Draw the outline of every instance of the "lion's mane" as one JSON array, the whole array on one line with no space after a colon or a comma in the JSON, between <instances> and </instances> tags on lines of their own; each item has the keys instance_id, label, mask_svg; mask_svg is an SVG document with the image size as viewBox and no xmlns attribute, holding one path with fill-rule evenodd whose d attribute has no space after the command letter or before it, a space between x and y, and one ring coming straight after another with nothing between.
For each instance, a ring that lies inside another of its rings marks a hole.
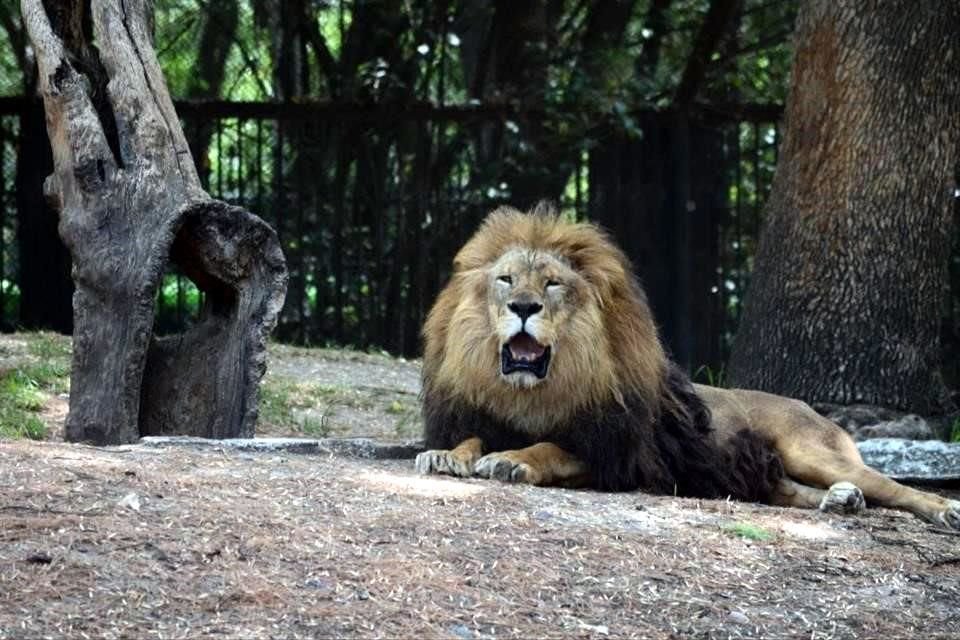
<instances>
[{"instance_id":1,"label":"lion's mane","mask_svg":"<svg viewBox=\"0 0 960 640\"><path fill-rule=\"evenodd\" d=\"M602 231L592 224L569 222L542 205L529 214L504 206L493 212L455 257L451 277L435 303L424 326L423 397L426 447L449 450L471 436L481 437L488 452L521 448L543 441L553 442L583 460L590 470L592 487L603 490L633 490L701 497L731 497L754 501L767 501L784 471L776 453L755 435L744 430L720 447L711 436L710 414L685 374L670 362L660 342L650 308L627 258ZM549 383L521 391L499 380L499 343L489 321L486 270L508 249L519 246L558 254L585 278L598 313L585 314L563 341L563 349L552 362Z\"/></svg>"}]
</instances>

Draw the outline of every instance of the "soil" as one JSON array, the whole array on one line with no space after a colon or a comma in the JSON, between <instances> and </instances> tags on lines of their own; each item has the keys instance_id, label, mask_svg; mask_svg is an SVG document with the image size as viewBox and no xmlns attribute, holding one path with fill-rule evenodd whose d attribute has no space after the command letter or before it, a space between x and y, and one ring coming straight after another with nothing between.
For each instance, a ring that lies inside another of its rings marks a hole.
<instances>
[{"instance_id":1,"label":"soil","mask_svg":"<svg viewBox=\"0 0 960 640\"><path fill-rule=\"evenodd\" d=\"M460 639L506 637L722 637L871 638L956 637L960 628L960 537L900 512L875 508L853 518L743 503L553 489L415 475L411 460L380 460L183 446L103 446L0 440L0 638L65 637L199 638L436 637ZM308 377L355 390L371 400L335 413L342 433L398 440L393 401L417 399L417 363L345 352L277 348L270 376Z\"/></svg>"},{"instance_id":2,"label":"soil","mask_svg":"<svg viewBox=\"0 0 960 640\"><path fill-rule=\"evenodd\" d=\"M390 441L402 440L419 436L421 428L418 398L420 387L420 361L411 361L382 354L333 349L309 349L273 344L270 353L271 359L265 381L268 385L308 384L323 391L321 401L295 411L297 420L322 424L322 435L353 437L369 437ZM273 424L261 419L256 433L263 436L303 436L303 431L287 424Z\"/></svg>"}]
</instances>

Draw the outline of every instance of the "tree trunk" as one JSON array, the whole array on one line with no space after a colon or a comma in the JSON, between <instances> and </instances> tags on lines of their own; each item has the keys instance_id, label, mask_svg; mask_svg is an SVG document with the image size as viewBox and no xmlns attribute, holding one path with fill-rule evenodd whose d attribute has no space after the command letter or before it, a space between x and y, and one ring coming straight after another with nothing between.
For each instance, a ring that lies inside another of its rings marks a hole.
<instances>
[{"instance_id":1,"label":"tree trunk","mask_svg":"<svg viewBox=\"0 0 960 640\"><path fill-rule=\"evenodd\" d=\"M101 444L131 442L143 434L180 433L217 437L254 435L259 382L265 370L266 339L282 303L286 281L284 261L273 230L256 216L212 199L202 190L151 44L148 0L90 0L90 16L85 15L83 0L43 3L39 0L21 0L24 19L37 54L40 91L44 99L55 167L45 186L61 212L60 233L74 260L74 351L66 439ZM157 289L170 257L206 294L202 319L184 334L156 340L152 335ZM64 31L81 24L89 25L100 52L76 44L92 34Z\"/></svg>"},{"instance_id":2,"label":"tree trunk","mask_svg":"<svg viewBox=\"0 0 960 640\"><path fill-rule=\"evenodd\" d=\"M751 285L730 363L730 382L738 386L760 389L815 402L869 404L931 414L951 409L939 372L939 324L952 232L952 205L960 139L960 85L956 77L960 55L960 3L811 0L802 5L797 23L795 60L786 113L786 128Z\"/></svg>"}]
</instances>

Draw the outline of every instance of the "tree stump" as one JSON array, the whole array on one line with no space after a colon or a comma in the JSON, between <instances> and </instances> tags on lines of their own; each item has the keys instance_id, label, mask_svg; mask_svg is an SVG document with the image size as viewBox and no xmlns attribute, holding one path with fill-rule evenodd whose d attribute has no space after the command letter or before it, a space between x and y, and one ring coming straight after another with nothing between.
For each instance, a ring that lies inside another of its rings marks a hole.
<instances>
[{"instance_id":1,"label":"tree stump","mask_svg":"<svg viewBox=\"0 0 960 640\"><path fill-rule=\"evenodd\" d=\"M264 221L246 211L211 198L202 189L151 43L151 6L147 0L22 0L23 17L39 61L39 89L44 101L54 158L54 171L45 188L60 210L59 232L73 259L74 299L74 343L66 439L101 444L127 443L147 434L186 434L210 437L252 437L256 420L259 383L265 371L266 343L284 299L288 272L276 234ZM171 259L205 293L200 322L181 335L158 338L152 334L158 288Z\"/></svg>"}]
</instances>

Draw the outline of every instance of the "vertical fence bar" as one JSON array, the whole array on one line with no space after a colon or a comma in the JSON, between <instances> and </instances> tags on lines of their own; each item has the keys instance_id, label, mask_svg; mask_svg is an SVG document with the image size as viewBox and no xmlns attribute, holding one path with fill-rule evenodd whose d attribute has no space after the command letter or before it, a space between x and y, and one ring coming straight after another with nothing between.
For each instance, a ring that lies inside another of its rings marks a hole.
<instances>
[{"instance_id":1,"label":"vertical fence bar","mask_svg":"<svg viewBox=\"0 0 960 640\"><path fill-rule=\"evenodd\" d=\"M734 306L734 322L738 323L740 319L740 309L743 304L743 188L743 151L740 145L740 137L743 131L739 121L736 125L736 151L735 155L737 164L737 192L736 205L734 209L734 235L735 241L734 253L737 302Z\"/></svg>"},{"instance_id":2,"label":"vertical fence bar","mask_svg":"<svg viewBox=\"0 0 960 640\"><path fill-rule=\"evenodd\" d=\"M327 309L325 290L327 282L324 278L323 261L323 235L322 231L324 222L323 209L320 204L320 184L327 182L326 167L318 166L316 171L323 177L313 181L313 203L314 229L313 284L315 292L313 300L313 320L311 328L311 342L325 333L325 317ZM324 126L322 136L325 140L330 131ZM321 129L318 122L317 131Z\"/></svg>"},{"instance_id":3,"label":"vertical fence bar","mask_svg":"<svg viewBox=\"0 0 960 640\"><path fill-rule=\"evenodd\" d=\"M5 239L7 182L6 173L6 125L5 118L0 117L0 326L6 322L6 243Z\"/></svg>"},{"instance_id":4,"label":"vertical fence bar","mask_svg":"<svg viewBox=\"0 0 960 640\"><path fill-rule=\"evenodd\" d=\"M779 144L780 140L779 123L775 122L772 124L773 130L773 154L774 164L776 165L778 161L779 157Z\"/></svg>"},{"instance_id":5,"label":"vertical fence bar","mask_svg":"<svg viewBox=\"0 0 960 640\"><path fill-rule=\"evenodd\" d=\"M273 178L274 188L272 202L272 207L274 211L275 231L282 249L286 255L287 249L285 242L284 221L285 217L284 212L286 204L285 198L284 161L284 148L285 142L284 119L279 116L275 121L276 135L276 144L273 155ZM290 320L287 312L287 304L285 304L278 319L278 335L282 338L287 336L285 324Z\"/></svg>"},{"instance_id":6,"label":"vertical fence bar","mask_svg":"<svg viewBox=\"0 0 960 640\"><path fill-rule=\"evenodd\" d=\"M262 154L263 128L262 126L263 122L261 118L257 118L256 123L255 155L256 159L256 209L255 214L267 219L263 208L263 182L262 178L263 174Z\"/></svg>"},{"instance_id":7,"label":"vertical fence bar","mask_svg":"<svg viewBox=\"0 0 960 640\"><path fill-rule=\"evenodd\" d=\"M217 152L216 157L217 198L223 199L223 176L222 167L223 163L222 142L223 127L222 126L222 117L218 116L216 119L216 148Z\"/></svg>"},{"instance_id":8,"label":"vertical fence bar","mask_svg":"<svg viewBox=\"0 0 960 640\"><path fill-rule=\"evenodd\" d=\"M574 201L575 219L579 220L585 217L582 208L582 193L581 186L583 163L582 150L578 149L578 155L574 165L575 197Z\"/></svg>"},{"instance_id":9,"label":"vertical fence bar","mask_svg":"<svg viewBox=\"0 0 960 640\"><path fill-rule=\"evenodd\" d=\"M753 125L754 141L753 156L753 167L755 187L755 196L753 200L752 215L753 218L752 223L753 245L754 251L757 245L756 242L758 240L761 218L761 203L765 198L762 175L761 174L761 157L762 153L761 144L761 128L759 123L755 122Z\"/></svg>"},{"instance_id":10,"label":"vertical fence bar","mask_svg":"<svg viewBox=\"0 0 960 640\"><path fill-rule=\"evenodd\" d=\"M296 123L296 155L295 160L296 200L295 237L290 246L293 254L290 261L296 270L296 299L298 324L297 333L297 339L300 344L304 344L306 340L305 303L307 296L306 288L304 242L305 227L304 222L304 212L306 205L304 198L305 186L305 161L307 154L304 153L304 134L306 126L306 122L299 119Z\"/></svg>"},{"instance_id":11,"label":"vertical fence bar","mask_svg":"<svg viewBox=\"0 0 960 640\"><path fill-rule=\"evenodd\" d=\"M273 176L274 187L273 202L275 229L283 248L284 224L285 192L283 148L285 144L285 136L284 121L279 117L275 122L276 134L276 145L274 149Z\"/></svg>"},{"instance_id":12,"label":"vertical fence bar","mask_svg":"<svg viewBox=\"0 0 960 640\"><path fill-rule=\"evenodd\" d=\"M342 344L344 327L343 308L344 299L343 292L344 285L343 278L343 215L345 207L345 195L348 172L346 149L349 137L338 131L334 137L336 141L336 169L333 188L334 192L333 227L333 262L332 267L334 288L334 322L333 333L337 342Z\"/></svg>"},{"instance_id":13,"label":"vertical fence bar","mask_svg":"<svg viewBox=\"0 0 960 640\"><path fill-rule=\"evenodd\" d=\"M247 204L245 201L245 188L243 176L243 167L245 160L243 152L243 148L244 126L246 121L243 119L237 118L236 133L237 138L236 145L237 152L236 179L237 199L240 206L247 208Z\"/></svg>"}]
</instances>

